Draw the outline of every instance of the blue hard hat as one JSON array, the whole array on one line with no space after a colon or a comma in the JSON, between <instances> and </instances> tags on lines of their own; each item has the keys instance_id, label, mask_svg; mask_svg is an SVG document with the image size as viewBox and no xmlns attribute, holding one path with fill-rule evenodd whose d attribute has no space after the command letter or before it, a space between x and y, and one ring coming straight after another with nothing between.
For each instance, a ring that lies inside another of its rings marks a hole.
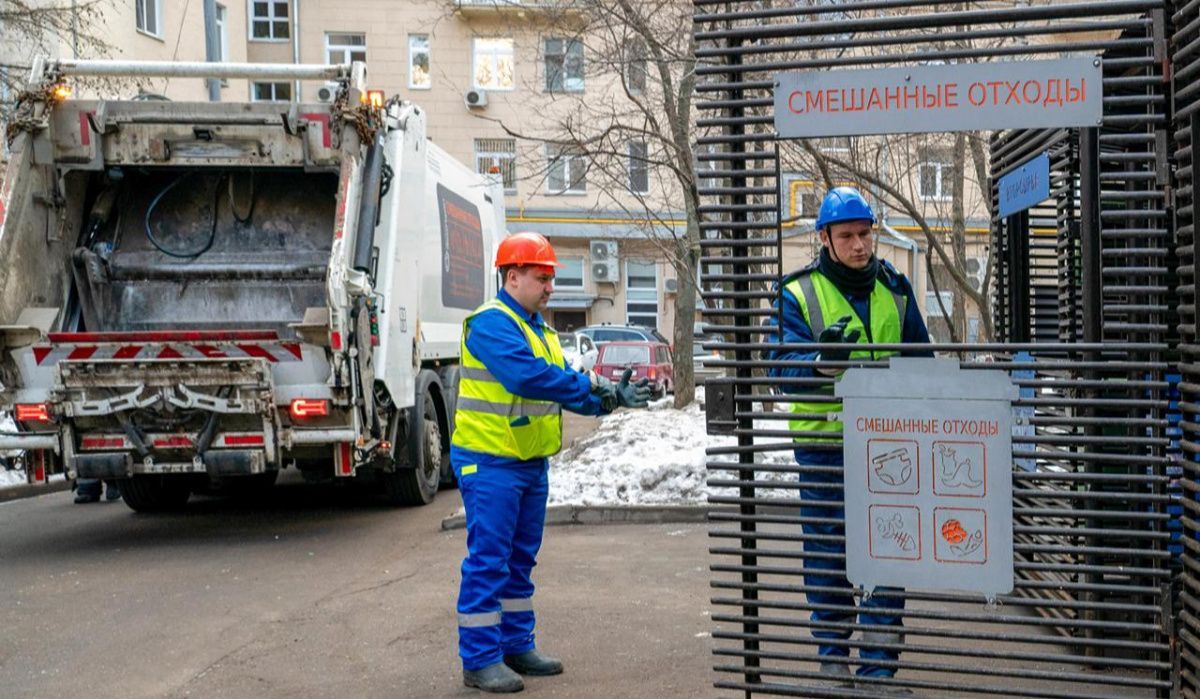
<instances>
[{"instance_id":1,"label":"blue hard hat","mask_svg":"<svg viewBox=\"0 0 1200 699\"><path fill-rule=\"evenodd\" d=\"M847 221L868 220L873 224L877 221L869 204L855 187L842 186L831 189L826 195L821 205L815 225L818 230L833 224Z\"/></svg>"}]
</instances>

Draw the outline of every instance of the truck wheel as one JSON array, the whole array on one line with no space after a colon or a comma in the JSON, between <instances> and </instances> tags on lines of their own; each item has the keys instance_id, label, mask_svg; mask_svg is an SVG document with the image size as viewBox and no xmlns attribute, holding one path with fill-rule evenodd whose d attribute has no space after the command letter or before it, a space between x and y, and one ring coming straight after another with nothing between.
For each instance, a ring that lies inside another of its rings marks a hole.
<instances>
[{"instance_id":1,"label":"truck wheel","mask_svg":"<svg viewBox=\"0 0 1200 699\"><path fill-rule=\"evenodd\" d=\"M423 409L419 414L414 410L410 415L411 438L418 441L410 452L414 462L405 467L398 467L395 471L383 474L384 494L387 501L393 505L420 506L432 502L438 490L443 460L442 437L433 396L428 389L423 393Z\"/></svg>"},{"instance_id":2,"label":"truck wheel","mask_svg":"<svg viewBox=\"0 0 1200 699\"><path fill-rule=\"evenodd\" d=\"M182 509L190 496L190 484L178 478L150 475L138 475L127 479L120 479L120 489L125 503L133 510L139 512L162 512Z\"/></svg>"}]
</instances>

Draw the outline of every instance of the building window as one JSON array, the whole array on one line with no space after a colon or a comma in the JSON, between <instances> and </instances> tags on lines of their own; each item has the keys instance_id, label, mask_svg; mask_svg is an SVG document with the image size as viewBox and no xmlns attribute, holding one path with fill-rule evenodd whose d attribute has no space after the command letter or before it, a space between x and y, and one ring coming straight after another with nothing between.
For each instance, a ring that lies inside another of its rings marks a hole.
<instances>
[{"instance_id":1,"label":"building window","mask_svg":"<svg viewBox=\"0 0 1200 699\"><path fill-rule=\"evenodd\" d=\"M161 38L162 33L161 20L161 0L135 0L136 28L141 32Z\"/></svg>"},{"instance_id":2,"label":"building window","mask_svg":"<svg viewBox=\"0 0 1200 699\"><path fill-rule=\"evenodd\" d=\"M628 145L629 165L629 187L631 192L642 194L649 193L649 175L648 148L646 142L633 142Z\"/></svg>"},{"instance_id":3,"label":"building window","mask_svg":"<svg viewBox=\"0 0 1200 699\"><path fill-rule=\"evenodd\" d=\"M626 262L626 288L627 324L657 327L658 311L657 269L654 262L643 262L630 260Z\"/></svg>"},{"instance_id":4,"label":"building window","mask_svg":"<svg viewBox=\"0 0 1200 699\"><path fill-rule=\"evenodd\" d=\"M225 6L220 4L215 4L215 11L216 33L218 45L218 57L221 62L227 62L229 59L228 49L229 45L227 31L227 11ZM222 85L228 81L223 80Z\"/></svg>"},{"instance_id":5,"label":"building window","mask_svg":"<svg viewBox=\"0 0 1200 699\"><path fill-rule=\"evenodd\" d=\"M648 76L647 50L645 42L639 38L632 41L629 45L627 56L626 77L627 90L632 94L640 95L645 92Z\"/></svg>"},{"instance_id":6,"label":"building window","mask_svg":"<svg viewBox=\"0 0 1200 699\"><path fill-rule=\"evenodd\" d=\"M289 2L272 0L265 2L257 0L250 0L250 40L280 41L290 39L289 20Z\"/></svg>"},{"instance_id":7,"label":"building window","mask_svg":"<svg viewBox=\"0 0 1200 699\"><path fill-rule=\"evenodd\" d=\"M923 162L918 165L918 196L924 200L943 200L950 197L944 179L949 169L949 164L941 162Z\"/></svg>"},{"instance_id":8,"label":"building window","mask_svg":"<svg viewBox=\"0 0 1200 699\"><path fill-rule=\"evenodd\" d=\"M815 218L818 213L822 197L815 190L815 185L804 182L796 182L793 186L793 211L791 215L806 218Z\"/></svg>"},{"instance_id":9,"label":"building window","mask_svg":"<svg viewBox=\"0 0 1200 699\"><path fill-rule=\"evenodd\" d=\"M581 92L584 88L584 51L582 42L572 39L547 38L545 42L545 89L549 92Z\"/></svg>"},{"instance_id":10,"label":"building window","mask_svg":"<svg viewBox=\"0 0 1200 699\"><path fill-rule=\"evenodd\" d=\"M251 86L251 95L252 101L290 101L292 96L292 85L288 82L254 82Z\"/></svg>"},{"instance_id":11,"label":"building window","mask_svg":"<svg viewBox=\"0 0 1200 699\"><path fill-rule=\"evenodd\" d=\"M366 62L366 39L365 34L347 33L325 33L325 45L328 64L347 64L355 61Z\"/></svg>"},{"instance_id":12,"label":"building window","mask_svg":"<svg viewBox=\"0 0 1200 699\"><path fill-rule=\"evenodd\" d=\"M514 43L512 39L498 38L475 38L473 42L473 86L479 89L508 91L514 89Z\"/></svg>"},{"instance_id":13,"label":"building window","mask_svg":"<svg viewBox=\"0 0 1200 699\"><path fill-rule=\"evenodd\" d=\"M710 144L696 146L694 166L696 174L698 187L712 187L719 186L721 179L711 174L718 170L718 161L703 158L703 156L710 156L718 153L717 149Z\"/></svg>"},{"instance_id":14,"label":"building window","mask_svg":"<svg viewBox=\"0 0 1200 699\"><path fill-rule=\"evenodd\" d=\"M583 193L587 192L586 171L586 161L581 150L573 147L553 146L547 146L548 167L547 172L547 188L550 193Z\"/></svg>"},{"instance_id":15,"label":"building window","mask_svg":"<svg viewBox=\"0 0 1200 699\"><path fill-rule=\"evenodd\" d=\"M429 37L425 35L409 35L408 39L409 53L409 87L413 89L431 89L430 59L430 50Z\"/></svg>"},{"instance_id":16,"label":"building window","mask_svg":"<svg viewBox=\"0 0 1200 699\"><path fill-rule=\"evenodd\" d=\"M848 156L851 152L851 142L849 137L829 137L817 139L817 146L821 154L837 156Z\"/></svg>"},{"instance_id":17,"label":"building window","mask_svg":"<svg viewBox=\"0 0 1200 699\"><path fill-rule=\"evenodd\" d=\"M475 139L475 156L477 173L497 176L503 184L505 191L509 193L515 193L517 187L516 182L516 148L515 139Z\"/></svg>"},{"instance_id":18,"label":"building window","mask_svg":"<svg viewBox=\"0 0 1200 699\"><path fill-rule=\"evenodd\" d=\"M584 266L582 257L560 257L559 261L562 266L557 269L554 284L556 289L581 291L584 287Z\"/></svg>"}]
</instances>

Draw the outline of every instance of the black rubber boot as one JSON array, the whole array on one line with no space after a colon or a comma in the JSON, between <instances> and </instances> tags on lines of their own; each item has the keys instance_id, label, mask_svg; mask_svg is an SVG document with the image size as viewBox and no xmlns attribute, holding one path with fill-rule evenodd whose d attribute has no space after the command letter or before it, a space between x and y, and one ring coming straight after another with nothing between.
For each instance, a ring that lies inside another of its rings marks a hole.
<instances>
[{"instance_id":1,"label":"black rubber boot","mask_svg":"<svg viewBox=\"0 0 1200 699\"><path fill-rule=\"evenodd\" d=\"M524 684L521 678L503 663L496 663L477 670L463 670L463 681L465 686L476 688L489 693L510 693L521 692L524 688Z\"/></svg>"},{"instance_id":2,"label":"black rubber boot","mask_svg":"<svg viewBox=\"0 0 1200 699\"><path fill-rule=\"evenodd\" d=\"M113 501L118 500L122 497L119 485L114 481L105 481L105 497L107 501Z\"/></svg>"},{"instance_id":3,"label":"black rubber boot","mask_svg":"<svg viewBox=\"0 0 1200 699\"><path fill-rule=\"evenodd\" d=\"M535 676L547 676L561 674L564 666L560 660L542 654L535 649L522 654L506 656L504 661L506 665L522 675Z\"/></svg>"}]
</instances>

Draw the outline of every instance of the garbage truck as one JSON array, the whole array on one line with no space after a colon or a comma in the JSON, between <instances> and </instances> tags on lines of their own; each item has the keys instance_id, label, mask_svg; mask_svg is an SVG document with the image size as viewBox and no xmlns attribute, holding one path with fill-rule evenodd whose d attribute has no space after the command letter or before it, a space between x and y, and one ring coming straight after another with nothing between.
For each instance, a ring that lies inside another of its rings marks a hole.
<instances>
[{"instance_id":1,"label":"garbage truck","mask_svg":"<svg viewBox=\"0 0 1200 699\"><path fill-rule=\"evenodd\" d=\"M293 65L39 60L8 128L9 158L0 183L0 411L9 411L16 425L0 432L0 450L23 451L31 481L64 472L71 478L118 479L126 503L137 512L181 508L194 492L265 489L283 469L296 468L310 482L356 481L397 505L424 505L453 480L448 457L457 391L463 318L497 290L490 263L505 226L502 185L457 161L426 138L426 112L416 104L368 89L366 65ZM76 76L222 78L287 81L319 80L337 87L330 103L178 102L161 99L73 99L70 91Z\"/></svg>"}]
</instances>

